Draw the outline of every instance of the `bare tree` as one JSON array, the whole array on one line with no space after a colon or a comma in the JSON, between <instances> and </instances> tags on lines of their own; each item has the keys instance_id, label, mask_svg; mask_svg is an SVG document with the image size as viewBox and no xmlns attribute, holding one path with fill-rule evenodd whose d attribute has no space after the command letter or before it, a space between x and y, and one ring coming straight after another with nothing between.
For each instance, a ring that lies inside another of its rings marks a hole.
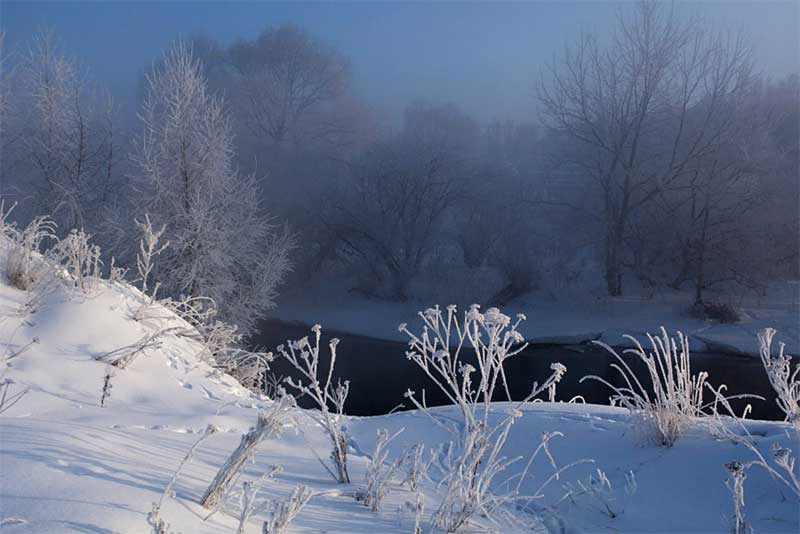
<instances>
[{"instance_id":1,"label":"bare tree","mask_svg":"<svg viewBox=\"0 0 800 534\"><path fill-rule=\"evenodd\" d=\"M691 164L706 154L730 126L722 112L728 99L746 89L751 76L751 54L742 42L706 32L696 21L683 18L675 10L675 6L641 1L629 12L621 13L609 46L605 47L593 36L583 35L576 46L566 48L562 56L552 63L547 71L549 78L541 83L540 98L550 125L568 136L572 142L571 156L584 175L590 178L605 232L604 245L605 281L609 295L621 295L625 238L635 214L649 205L657 195L673 187L691 171Z\"/></svg>"},{"instance_id":2,"label":"bare tree","mask_svg":"<svg viewBox=\"0 0 800 534\"><path fill-rule=\"evenodd\" d=\"M266 29L253 41L239 41L229 48L229 59L237 78L238 103L249 127L275 144L312 139L336 134L339 126L332 118L330 104L345 94L349 79L348 62L333 49L314 39L295 25Z\"/></svg>"},{"instance_id":3,"label":"bare tree","mask_svg":"<svg viewBox=\"0 0 800 534\"><path fill-rule=\"evenodd\" d=\"M402 300L407 298L408 283L420 270L440 235L441 226L449 210L462 193L466 176L473 171L464 155L469 153L469 144L477 130L473 122L451 106L426 106L418 104L408 110L404 127L400 134L382 143L377 143L351 165L351 180L335 194L328 225L343 243L342 253L367 270L360 288L365 292Z\"/></svg>"},{"instance_id":4,"label":"bare tree","mask_svg":"<svg viewBox=\"0 0 800 534\"><path fill-rule=\"evenodd\" d=\"M119 158L116 149L114 110L111 99L93 86L79 64L61 51L53 33L43 32L37 36L22 69L21 105L26 113L23 137L25 154L31 166L33 189L26 192L36 195L38 212L52 214L63 234L71 229L96 228L101 210L112 194L117 178L116 166ZM21 183L19 187L24 190L27 184Z\"/></svg>"}]
</instances>

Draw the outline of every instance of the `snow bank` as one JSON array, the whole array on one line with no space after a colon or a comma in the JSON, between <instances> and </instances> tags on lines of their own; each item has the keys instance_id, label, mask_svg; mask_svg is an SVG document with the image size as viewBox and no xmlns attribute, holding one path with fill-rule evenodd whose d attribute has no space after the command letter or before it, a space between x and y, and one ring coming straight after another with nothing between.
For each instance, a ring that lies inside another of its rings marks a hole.
<instances>
[{"instance_id":1,"label":"snow bank","mask_svg":"<svg viewBox=\"0 0 800 534\"><path fill-rule=\"evenodd\" d=\"M31 391L0 419L0 526L3 533L149 533L145 518L189 448L208 424L218 425L222 431L208 438L178 478L173 495L167 498L161 513L173 531L196 534L235 532L238 501L235 494L223 511L206 520L207 512L197 504L211 479L269 399L251 393L198 358L202 347L187 338L165 335L162 346L145 351L125 369L115 369L107 407L99 407L102 379L108 367L95 356L131 343L177 319L164 310L164 319L141 323L130 318L129 307L138 305L141 295L130 287L105 283L91 297L67 299L56 293L39 311L26 319L12 314L25 297L17 290L0 283L0 339L13 351L31 345L8 363L5 376ZM623 531L720 532L729 528L732 506L725 482L724 462L749 459L741 446L715 440L700 427L668 449L641 446L623 409L599 406L538 403L526 406L509 439L504 455L528 458L544 431L560 431L565 435L550 444L559 466L585 458L595 462L575 467L547 487L541 506L551 505L569 532ZM379 513L374 513L351 497L363 481L377 429L404 430L391 445L390 458L417 442L442 455L447 447L447 435L424 415L414 411L372 418L348 417L345 428L351 437L350 462L352 485L335 485L314 454L327 454L328 444L322 430L299 410L282 435L265 440L239 480L255 480L276 463L285 469L260 492L263 498L284 498L301 482L316 493L289 531L299 533L409 533L414 525L407 504L415 498L406 488L392 490ZM753 468L747 481L746 513L757 531L797 532L797 506L765 473ZM563 500L565 485L585 481L600 467L612 485L605 504L587 494ZM771 443L791 444L788 426L780 423L753 423L759 446L767 450ZM540 456L521 491L531 492L553 473L551 465ZM437 505L436 470L431 470L433 480L422 484L427 514ZM457 415L451 407L434 411L440 421L454 421ZM247 523L246 532L259 533L263 514ZM497 529L504 532L531 532L505 524ZM525 459L508 470L509 478L520 471ZM345 342L338 349L346 354Z\"/></svg>"}]
</instances>

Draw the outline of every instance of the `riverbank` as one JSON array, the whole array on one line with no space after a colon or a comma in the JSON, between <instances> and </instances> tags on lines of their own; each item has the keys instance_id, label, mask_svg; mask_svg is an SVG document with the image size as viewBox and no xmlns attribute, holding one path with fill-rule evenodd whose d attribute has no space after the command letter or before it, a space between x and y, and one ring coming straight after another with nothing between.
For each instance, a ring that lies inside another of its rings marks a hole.
<instances>
[{"instance_id":1,"label":"riverbank","mask_svg":"<svg viewBox=\"0 0 800 534\"><path fill-rule=\"evenodd\" d=\"M800 284L784 283L770 288L766 296L741 299L742 320L734 325L691 317L688 312L691 296L686 292L666 292L652 297L634 296L611 298L574 293L555 298L551 295L529 293L508 303L502 310L509 315L524 313L527 318L519 330L530 343L539 345L564 344L577 344L596 339L613 346L631 345L624 335L645 339L648 332L656 333L664 325L671 333L681 331L690 337L692 351L747 355L758 355L757 333L768 326L776 329L789 354L800 354ZM396 329L400 323L416 324L418 312L434 304L413 301L401 302L376 301L347 291L333 284L310 284L302 290L283 294L268 318L290 323L321 324L325 329L378 339L405 342L407 337Z\"/></svg>"}]
</instances>

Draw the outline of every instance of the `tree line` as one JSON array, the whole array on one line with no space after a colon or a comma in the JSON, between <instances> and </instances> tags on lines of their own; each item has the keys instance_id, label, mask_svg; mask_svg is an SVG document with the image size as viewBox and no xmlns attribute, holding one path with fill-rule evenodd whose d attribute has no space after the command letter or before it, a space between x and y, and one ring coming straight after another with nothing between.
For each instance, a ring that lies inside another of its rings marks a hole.
<instances>
[{"instance_id":1,"label":"tree line","mask_svg":"<svg viewBox=\"0 0 800 534\"><path fill-rule=\"evenodd\" d=\"M743 37L713 30L671 5L644 3L624 7L610 35L582 35L543 67L532 107L539 120L480 123L452 104L415 101L395 121L358 96L348 58L295 25L265 29L258 37L222 44L201 33L172 45L143 75L135 120L49 32L41 32L26 47L0 51L0 195L19 204L15 214L22 219L51 213L61 234L84 228L119 265L135 260L136 222L148 217L170 243L156 275L166 293L213 297L223 318L252 333L257 317L273 305L280 283L301 287L312 277L342 279L354 290L377 299L423 299L500 304L533 289L555 293L593 288L609 295L690 288L696 302L764 290L771 281L798 277L798 135L800 91L797 74L775 81L760 74L751 48Z\"/></svg>"}]
</instances>

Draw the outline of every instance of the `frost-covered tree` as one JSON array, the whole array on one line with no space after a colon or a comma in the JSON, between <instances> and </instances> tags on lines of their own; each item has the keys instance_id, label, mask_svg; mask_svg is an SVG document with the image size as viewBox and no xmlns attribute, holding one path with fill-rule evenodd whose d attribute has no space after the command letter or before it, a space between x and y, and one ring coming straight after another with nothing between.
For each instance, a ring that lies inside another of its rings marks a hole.
<instances>
[{"instance_id":1,"label":"frost-covered tree","mask_svg":"<svg viewBox=\"0 0 800 534\"><path fill-rule=\"evenodd\" d=\"M19 124L19 167L15 169L14 191L21 196L31 195L36 200L29 207L39 214L48 214L57 222L59 235L65 235L72 229L97 230L103 208L116 192L118 155L114 111L111 99L93 85L77 61L65 54L52 33L43 32L35 38L28 54L20 66L19 82L12 100Z\"/></svg>"},{"instance_id":2,"label":"frost-covered tree","mask_svg":"<svg viewBox=\"0 0 800 534\"><path fill-rule=\"evenodd\" d=\"M276 228L264 213L259 202L260 195L255 177L239 175L234 164L234 148L232 131L221 100L208 94L200 63L186 46L180 43L172 47L147 78L147 89L142 113L143 133L133 159L137 167L136 178L143 197L139 205L150 214L154 224L166 226L165 238L171 245L160 257L155 276L167 294L210 297L216 303L219 319L238 325L240 333L247 334L251 331L260 313L272 307L277 288L290 266L288 257L293 241L288 231Z\"/></svg>"}]
</instances>

